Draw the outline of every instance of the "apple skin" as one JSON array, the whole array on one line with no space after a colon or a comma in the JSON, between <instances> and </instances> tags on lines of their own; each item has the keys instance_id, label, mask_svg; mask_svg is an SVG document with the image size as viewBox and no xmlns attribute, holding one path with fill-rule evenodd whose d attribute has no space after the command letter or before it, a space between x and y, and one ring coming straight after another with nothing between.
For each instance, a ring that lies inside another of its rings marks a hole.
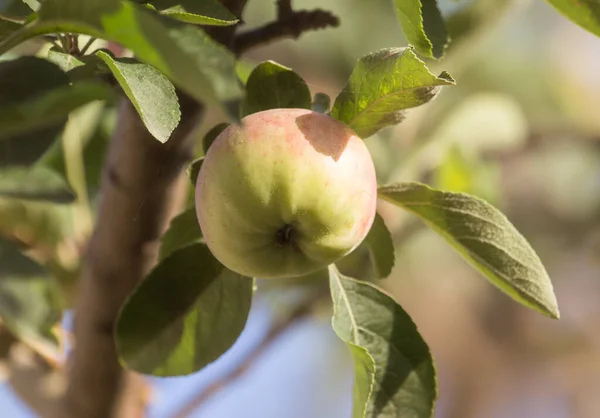
<instances>
[{"instance_id":1,"label":"apple skin","mask_svg":"<svg viewBox=\"0 0 600 418\"><path fill-rule=\"evenodd\" d=\"M213 254L224 266L242 275L258 278L285 278L310 274L338 260L353 251L364 239L372 226L376 212L377 184L373 161L364 142L346 125L324 114L305 109L285 109L266 110L246 116L240 125L231 125L218 136L209 148L197 178L195 198L196 213L206 243Z\"/></svg>"}]
</instances>

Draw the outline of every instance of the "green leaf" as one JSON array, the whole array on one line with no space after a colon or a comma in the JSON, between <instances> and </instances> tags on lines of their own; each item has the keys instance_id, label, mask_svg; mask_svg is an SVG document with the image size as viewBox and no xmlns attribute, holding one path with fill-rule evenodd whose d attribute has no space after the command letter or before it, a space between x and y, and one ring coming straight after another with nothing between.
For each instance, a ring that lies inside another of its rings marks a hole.
<instances>
[{"instance_id":1,"label":"green leaf","mask_svg":"<svg viewBox=\"0 0 600 418\"><path fill-rule=\"evenodd\" d=\"M444 21L437 5L436 0L394 0L395 12L407 40L421 54L426 57L439 59L444 55L445 49L449 41Z\"/></svg>"},{"instance_id":2,"label":"green leaf","mask_svg":"<svg viewBox=\"0 0 600 418\"><path fill-rule=\"evenodd\" d=\"M15 244L0 237L0 316L11 331L19 337L53 349L58 347L56 336L52 333L52 328L60 319L60 311L56 288L43 267L35 261L21 253Z\"/></svg>"},{"instance_id":3,"label":"green leaf","mask_svg":"<svg viewBox=\"0 0 600 418\"><path fill-rule=\"evenodd\" d=\"M432 418L438 393L434 364L428 347L420 335L413 321L393 298L368 282L361 281L342 275L334 266L330 266L330 285L334 308L333 327L338 337L348 344L355 361L355 373L353 418L373 417L384 418Z\"/></svg>"},{"instance_id":4,"label":"green leaf","mask_svg":"<svg viewBox=\"0 0 600 418\"><path fill-rule=\"evenodd\" d=\"M451 244L459 253L496 286L517 301L551 318L559 318L559 311L552 284L540 259L528 242L501 212L486 202L467 194L439 191L418 183L400 183L379 188L379 197L408 210L419 216L423 221Z\"/></svg>"},{"instance_id":5,"label":"green leaf","mask_svg":"<svg viewBox=\"0 0 600 418\"><path fill-rule=\"evenodd\" d=\"M265 61L254 68L246 83L246 95L242 107L242 115L244 116L264 110L279 108L303 108L310 109L312 101L310 91L304 80L296 73L289 68L283 66L273 61Z\"/></svg>"},{"instance_id":6,"label":"green leaf","mask_svg":"<svg viewBox=\"0 0 600 418\"><path fill-rule=\"evenodd\" d=\"M253 279L238 275L223 267L212 255L204 244L196 243L173 252L157 266L137 288L121 310L116 327L116 345L122 365L139 372L161 376L186 375L197 371L214 361L230 348L244 329L251 303L253 291Z\"/></svg>"},{"instance_id":7,"label":"green leaf","mask_svg":"<svg viewBox=\"0 0 600 418\"><path fill-rule=\"evenodd\" d=\"M84 175L87 185L87 196L94 197L99 192L102 173L103 165L112 133L115 130L111 123L107 123L110 117L116 113L117 109L113 107L105 107L101 103L97 110L91 110L87 113L77 115L81 120L71 121L81 127L86 127L77 129L78 133L77 138L82 151ZM67 171L65 155L65 150L62 140L56 142L51 148L40 160L39 164L47 167L66 178L67 178Z\"/></svg>"},{"instance_id":8,"label":"green leaf","mask_svg":"<svg viewBox=\"0 0 600 418\"><path fill-rule=\"evenodd\" d=\"M75 68L85 65L85 63L79 58L69 54L59 51L53 48L48 51L47 60L53 63L59 67L63 72L67 72L72 70Z\"/></svg>"},{"instance_id":9,"label":"green leaf","mask_svg":"<svg viewBox=\"0 0 600 418\"><path fill-rule=\"evenodd\" d=\"M188 175L193 186L195 187L196 185L197 178L204 160L204 157L200 157L192 162L188 168L187 171Z\"/></svg>"},{"instance_id":10,"label":"green leaf","mask_svg":"<svg viewBox=\"0 0 600 418\"><path fill-rule=\"evenodd\" d=\"M215 0L155 0L150 3L163 14L168 16L185 22L202 25L227 26L234 25L240 21L226 8L219 2Z\"/></svg>"},{"instance_id":11,"label":"green leaf","mask_svg":"<svg viewBox=\"0 0 600 418\"><path fill-rule=\"evenodd\" d=\"M70 203L75 200L75 196L64 178L55 172L43 166L34 166L29 168L16 167L0 169L0 197L17 199L50 201L56 203Z\"/></svg>"},{"instance_id":12,"label":"green leaf","mask_svg":"<svg viewBox=\"0 0 600 418\"><path fill-rule=\"evenodd\" d=\"M75 213L73 205L59 205L46 201L42 201L0 198L0 234L10 236L14 234L27 237L28 242L34 243L38 247L55 248L73 235L74 231L74 221Z\"/></svg>"},{"instance_id":13,"label":"green leaf","mask_svg":"<svg viewBox=\"0 0 600 418\"><path fill-rule=\"evenodd\" d=\"M19 0L5 0L0 3L0 20L3 20L21 23L25 21L28 16L32 14L33 10L32 8L28 6L27 1Z\"/></svg>"},{"instance_id":14,"label":"green leaf","mask_svg":"<svg viewBox=\"0 0 600 418\"><path fill-rule=\"evenodd\" d=\"M173 85L164 75L154 68L131 58L114 58L106 52L100 51L96 54L109 68L119 83L121 87L136 109L148 131L158 140L163 143L167 141L179 122L181 115L178 99Z\"/></svg>"},{"instance_id":15,"label":"green leaf","mask_svg":"<svg viewBox=\"0 0 600 418\"><path fill-rule=\"evenodd\" d=\"M79 57L77 57L61 52L54 47L49 50L46 59L59 66L67 75L72 82L74 82L98 78L110 73L108 66L96 55L86 55Z\"/></svg>"},{"instance_id":16,"label":"green leaf","mask_svg":"<svg viewBox=\"0 0 600 418\"><path fill-rule=\"evenodd\" d=\"M369 254L375 277L383 279L387 277L391 274L395 261L394 245L391 234L386 225L382 217L377 213L374 222L363 244L368 248Z\"/></svg>"},{"instance_id":17,"label":"green leaf","mask_svg":"<svg viewBox=\"0 0 600 418\"><path fill-rule=\"evenodd\" d=\"M207 132L203 138L202 145L204 154L206 154L209 148L217 137L220 136L218 135L230 125L226 123L221 123L216 125Z\"/></svg>"},{"instance_id":18,"label":"green leaf","mask_svg":"<svg viewBox=\"0 0 600 418\"><path fill-rule=\"evenodd\" d=\"M391 48L376 51L361 58L356 65L345 87L335 100L331 115L349 126L362 138L367 138L385 127L397 124L403 120L404 116L403 110L421 105L433 99L437 94L442 86L455 84L454 80L445 71L436 77L415 54L411 48Z\"/></svg>"},{"instance_id":19,"label":"green leaf","mask_svg":"<svg viewBox=\"0 0 600 418\"><path fill-rule=\"evenodd\" d=\"M243 91L236 74L234 55L223 46L217 43L199 28L155 13L146 8L124 0L95 0L83 2L76 0L45 0L39 11L39 18L0 44L0 54L12 48L25 40L42 34L60 32L80 33L116 42L133 51L137 59L154 67L197 100L226 111L230 118L237 119L237 110Z\"/></svg>"},{"instance_id":20,"label":"green leaf","mask_svg":"<svg viewBox=\"0 0 600 418\"><path fill-rule=\"evenodd\" d=\"M30 56L25 56L12 60L0 62L0 113L0 122L6 116L2 109L12 112L16 111L20 106L27 107L27 103L32 104L41 97L57 89L68 87L69 79L57 66L43 59ZM29 165L35 162L55 141L66 121L66 116L64 116L48 126L35 127L20 134L14 134L0 141L0 166L23 165ZM3 127L0 127L0 139L6 134ZM8 118L8 124L16 123Z\"/></svg>"},{"instance_id":21,"label":"green leaf","mask_svg":"<svg viewBox=\"0 0 600 418\"><path fill-rule=\"evenodd\" d=\"M55 88L40 90L26 98L22 96L20 101L8 104L4 97L0 97L0 140L36 130L64 124L66 118L70 112L92 101L100 100L113 101L116 97L108 85L93 81L82 81L71 85L60 85ZM50 65L55 67L65 78L66 76L58 67L46 61ZM0 76L2 71L0 67Z\"/></svg>"},{"instance_id":22,"label":"green leaf","mask_svg":"<svg viewBox=\"0 0 600 418\"><path fill-rule=\"evenodd\" d=\"M201 241L202 239L202 234L197 217L195 208L189 208L184 211L172 219L168 228L161 238L161 245L159 251L159 261L162 261L175 251L179 249Z\"/></svg>"},{"instance_id":23,"label":"green leaf","mask_svg":"<svg viewBox=\"0 0 600 418\"><path fill-rule=\"evenodd\" d=\"M557 11L565 17L586 30L600 37L600 2L597 0L547 0Z\"/></svg>"},{"instance_id":24,"label":"green leaf","mask_svg":"<svg viewBox=\"0 0 600 418\"><path fill-rule=\"evenodd\" d=\"M10 21L6 20L2 20L1 15L0 17L0 42L7 38L13 33L22 27L21 26L21 25L17 23Z\"/></svg>"}]
</instances>

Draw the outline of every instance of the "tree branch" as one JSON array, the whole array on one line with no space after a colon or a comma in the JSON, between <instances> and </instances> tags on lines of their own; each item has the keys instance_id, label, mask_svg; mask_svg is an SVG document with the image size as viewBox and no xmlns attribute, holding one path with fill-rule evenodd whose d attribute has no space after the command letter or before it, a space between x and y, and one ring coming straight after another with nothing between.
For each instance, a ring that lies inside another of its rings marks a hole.
<instances>
[{"instance_id":1,"label":"tree branch","mask_svg":"<svg viewBox=\"0 0 600 418\"><path fill-rule=\"evenodd\" d=\"M113 330L118 313L125 299L155 264L160 237L178 206L177 193L188 180L182 175L184 165L192 159L195 140L191 134L202 112L202 106L186 95L180 93L181 122L166 144L161 144L149 134L130 102L124 99L119 111L118 123L111 141L103 172L100 204L95 228L88 247L75 309L75 348L70 369L67 392L55 414L56 418L115 418L119 416L132 418L136 412L131 403L139 403L136 397L126 399L131 373L126 373L119 364L113 337ZM206 28L206 32L219 42L229 46L236 28ZM247 0L222 0L223 5L240 17Z\"/></svg>"},{"instance_id":2,"label":"tree branch","mask_svg":"<svg viewBox=\"0 0 600 418\"><path fill-rule=\"evenodd\" d=\"M303 33L308 31L340 26L338 17L328 11L318 9L310 11L292 11L289 0L280 0L278 3L278 19L261 27L241 33L235 37L233 44L233 50L238 56L249 50L258 46L266 44L282 38L289 37L296 39Z\"/></svg>"},{"instance_id":3,"label":"tree branch","mask_svg":"<svg viewBox=\"0 0 600 418\"><path fill-rule=\"evenodd\" d=\"M269 348L277 339L294 325L307 317L313 310L317 303L323 299L327 292L322 292L312 297L308 298L302 302L289 313L286 318L272 326L263 340L252 350L248 354L237 367L214 382L201 392L178 412L171 417L173 418L186 418L188 417L219 391L243 376L251 367Z\"/></svg>"},{"instance_id":4,"label":"tree branch","mask_svg":"<svg viewBox=\"0 0 600 418\"><path fill-rule=\"evenodd\" d=\"M118 362L113 337L113 329L118 312L125 299L155 263L159 238L173 213L178 182L184 164L192 158L193 142L189 134L195 125L199 106L187 100L187 113L169 141L164 145L155 140L145 128L135 110L128 100L124 100L120 108L118 124L112 140L103 173L102 193L96 228L90 241L76 305L75 334L76 339L69 385L59 417L67 418L108 418L116 415L118 395L123 389L125 374Z\"/></svg>"}]
</instances>

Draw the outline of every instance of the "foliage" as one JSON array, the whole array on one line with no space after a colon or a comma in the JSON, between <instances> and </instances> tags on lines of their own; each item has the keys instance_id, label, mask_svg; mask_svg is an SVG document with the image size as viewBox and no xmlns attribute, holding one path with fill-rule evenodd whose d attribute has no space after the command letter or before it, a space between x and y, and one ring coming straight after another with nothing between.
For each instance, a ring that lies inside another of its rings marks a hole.
<instances>
[{"instance_id":1,"label":"foliage","mask_svg":"<svg viewBox=\"0 0 600 418\"><path fill-rule=\"evenodd\" d=\"M331 105L326 94L312 90L299 73L270 59L256 64L242 77L242 61L208 35L209 27L234 27L240 20L216 0L189 1L159 0L140 2L125 0L45 0L35 11L20 1L13 0L0 8L0 256L0 317L17 337L50 345L57 344L51 329L61 316L57 287L49 267L27 255L15 236L53 254L73 236L69 212L91 189L97 190L108 138L114 130L115 99L123 97L132 103L146 129L158 141L166 144L183 117L181 92L219 113L222 120L205 134L201 147L204 154L221 131L244 116L268 109L289 107L315 109L348 125L363 139L378 142L386 130L410 117L409 109L427 105L444 89L458 84L446 70L434 74L427 66L442 66L457 20L444 18L435 0L390 0L409 45L381 49L361 56ZM114 337L123 367L160 377L195 373L228 351L244 328L254 292L254 278L243 277L221 266L204 244L193 207L176 216L162 237L158 263L121 308ZM416 325L396 300L366 277L348 277L331 264L328 271L333 310L332 329L347 346L354 360L355 370L353 417L432 418L438 393L434 360ZM438 190L421 183L403 182L380 186L379 197L414 215L439 234L494 285L520 303L554 319L559 317L558 303L544 265L528 241L499 210L480 198L453 190ZM353 256L365 250L376 279L388 278L395 266L394 239L382 216L378 214L368 236ZM63 148L65 125L76 110L96 101L106 108L96 120L77 156ZM547 0L559 12L588 31L600 37L600 6L595 0ZM447 188L469 189L472 167L454 147L443 164L443 176L438 183ZM83 166L89 189L76 189L68 177L74 162ZM201 157L187 167L192 188L202 163ZM36 56L22 55L21 46L36 48ZM115 53L124 47L129 55ZM93 42L102 46L90 51Z\"/></svg>"}]
</instances>

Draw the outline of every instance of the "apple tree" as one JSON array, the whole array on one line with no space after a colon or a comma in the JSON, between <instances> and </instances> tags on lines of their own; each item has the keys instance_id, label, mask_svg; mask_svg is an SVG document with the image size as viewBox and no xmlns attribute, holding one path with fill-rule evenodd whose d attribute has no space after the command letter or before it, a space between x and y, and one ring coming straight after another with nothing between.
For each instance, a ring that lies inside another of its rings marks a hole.
<instances>
[{"instance_id":1,"label":"apple tree","mask_svg":"<svg viewBox=\"0 0 600 418\"><path fill-rule=\"evenodd\" d=\"M309 30L332 29L345 22L327 10L295 10L289 0L276 0L276 20L256 28L244 28L245 0L11 0L0 2L0 315L3 326L2 347L21 341L47 362L74 344L68 353L67 388L52 410L55 417L82 418L128 416L120 405L128 371L162 377L195 374L229 350L244 329L258 282L291 277L293 285L311 282L331 300L333 331L346 345L354 360L353 417L432 418L438 393L434 360L412 317L377 282L390 276L395 264L393 238L375 204L383 200L416 218L441 236L490 283L522 305L550 318L560 318L552 284L537 253L506 216L485 200L470 194L441 190L416 182L378 183L374 164L365 145L382 131L411 117L410 109L428 105L442 90L461 88L444 66L447 53L477 25L476 0L449 16L442 15L434 0L394 0L389 2L408 44L394 45L358 57L345 85L333 96L311 89L299 73L271 59L249 66L241 57L252 48L287 37L297 38ZM592 1L547 0L561 13L590 32L600 35L600 7ZM58 326L66 310L76 313L73 340ZM367 36L371 28L356 27Z\"/></svg>"}]
</instances>

